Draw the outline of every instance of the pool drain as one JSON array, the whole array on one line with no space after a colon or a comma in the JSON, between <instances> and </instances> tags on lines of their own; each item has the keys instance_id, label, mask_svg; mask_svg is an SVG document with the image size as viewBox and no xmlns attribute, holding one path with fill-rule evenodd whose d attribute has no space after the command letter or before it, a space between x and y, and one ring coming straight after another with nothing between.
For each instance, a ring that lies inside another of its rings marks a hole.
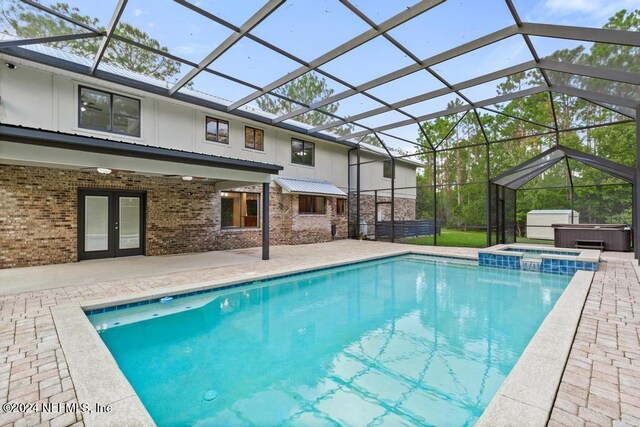
<instances>
[{"instance_id":1,"label":"pool drain","mask_svg":"<svg viewBox=\"0 0 640 427\"><path fill-rule=\"evenodd\" d=\"M204 393L203 397L205 401L212 401L218 398L218 394L215 390L211 389L213 390L209 390Z\"/></svg>"}]
</instances>

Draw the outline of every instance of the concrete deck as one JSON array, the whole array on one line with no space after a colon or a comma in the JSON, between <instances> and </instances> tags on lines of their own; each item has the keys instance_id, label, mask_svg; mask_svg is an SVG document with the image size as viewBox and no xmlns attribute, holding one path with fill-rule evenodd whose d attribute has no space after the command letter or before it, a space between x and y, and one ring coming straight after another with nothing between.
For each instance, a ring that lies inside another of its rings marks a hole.
<instances>
[{"instance_id":1,"label":"concrete deck","mask_svg":"<svg viewBox=\"0 0 640 427\"><path fill-rule=\"evenodd\" d=\"M92 300L116 297L128 298L139 293L174 290L186 285L247 275L291 269L312 268L339 261L345 262L406 251L467 255L474 255L477 250L462 248L440 248L361 241L338 241L324 244L272 247L272 259L266 262L260 261L260 248L175 256L102 260L55 266L37 267L0 271L0 337L0 403L12 402L31 403L41 402L77 403L78 399L60 343L51 312L52 307ZM587 300L557 396L549 425L640 425L640 344L637 336L640 331L639 284L630 254L605 254ZM0 412L0 425L83 425L82 413L70 412Z\"/></svg>"}]
</instances>

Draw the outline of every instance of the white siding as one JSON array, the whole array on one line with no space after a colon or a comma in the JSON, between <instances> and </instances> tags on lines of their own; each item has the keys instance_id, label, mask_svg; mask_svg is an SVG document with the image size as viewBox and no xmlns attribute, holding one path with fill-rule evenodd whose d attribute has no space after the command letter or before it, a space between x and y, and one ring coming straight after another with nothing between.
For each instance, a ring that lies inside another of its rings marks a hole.
<instances>
[{"instance_id":1,"label":"white siding","mask_svg":"<svg viewBox=\"0 0 640 427\"><path fill-rule=\"evenodd\" d=\"M373 191L366 190L378 190L378 196L390 196L391 179L383 177L383 156L361 152L359 160L363 163L360 168L361 190L363 195L374 195ZM401 161L396 161L395 197L415 198L416 192L415 188L416 184L416 171L415 166ZM356 178L356 167L352 165L351 170L352 174L351 179L352 188L356 188L357 183ZM352 155L351 165L356 163L356 156ZM373 163L364 163L374 161Z\"/></svg>"},{"instance_id":2,"label":"white siding","mask_svg":"<svg viewBox=\"0 0 640 427\"><path fill-rule=\"evenodd\" d=\"M0 67L0 122L10 124L115 140L276 164L284 167L281 175L329 180L344 191L348 188L347 146L305 136L213 110L203 108L102 81L89 77L70 73L12 58L11 61L18 64L18 68L11 70L6 67ZM78 89L79 85L101 89L141 99L141 133L140 138L84 129L78 127ZM315 143L315 167L291 164L291 137L307 140ZM217 117L230 122L230 144L206 141L205 136L205 116ZM382 178L382 162L363 166L362 189L390 187L390 180ZM244 148L244 129L247 125L265 130L264 152ZM402 162L397 162L396 187L415 186L415 168ZM408 192L408 196L416 194L413 190ZM373 159L373 155L362 158Z\"/></svg>"}]
</instances>

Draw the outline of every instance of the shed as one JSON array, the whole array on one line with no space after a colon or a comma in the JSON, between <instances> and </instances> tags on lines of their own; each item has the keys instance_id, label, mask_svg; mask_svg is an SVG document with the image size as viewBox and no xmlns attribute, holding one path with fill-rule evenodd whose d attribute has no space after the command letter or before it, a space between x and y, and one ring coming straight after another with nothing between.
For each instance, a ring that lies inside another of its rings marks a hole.
<instances>
[{"instance_id":1,"label":"shed","mask_svg":"<svg viewBox=\"0 0 640 427\"><path fill-rule=\"evenodd\" d=\"M579 213L574 210L532 210L527 213L527 238L554 240L554 231L551 225L554 224L579 224Z\"/></svg>"}]
</instances>

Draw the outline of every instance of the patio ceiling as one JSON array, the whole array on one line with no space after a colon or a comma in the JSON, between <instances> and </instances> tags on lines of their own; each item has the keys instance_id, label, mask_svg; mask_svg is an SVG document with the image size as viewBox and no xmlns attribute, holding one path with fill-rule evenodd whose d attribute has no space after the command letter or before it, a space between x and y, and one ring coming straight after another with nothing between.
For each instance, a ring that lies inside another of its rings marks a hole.
<instances>
[{"instance_id":1,"label":"patio ceiling","mask_svg":"<svg viewBox=\"0 0 640 427\"><path fill-rule=\"evenodd\" d=\"M430 120L459 113L475 115L481 127L480 113L509 115L494 106L512 100L546 93L555 124L540 124L551 133L569 130L559 128L553 97L566 96L583 99L628 119L634 119L640 100L640 73L558 61L539 54L540 39L557 42L557 46L574 41L640 47L640 32L523 22L513 0L488 0L482 9L492 16L484 22L472 13L453 16L455 5L444 0L381 2L330 0L324 3L293 0L252 0L240 9L230 10L209 3L181 0L154 2L146 19L165 23L190 41L188 46L173 46L165 35L150 32L166 50L125 37L119 28L138 15L143 0L113 0L107 9L80 7L78 12L102 19L106 26L98 28L52 7L48 1L20 0L23 6L67 24L72 30L67 34L49 34L25 39L10 35L0 38L0 53L23 58L259 121L323 139L354 146L369 134L378 139L384 148L410 147L415 151L438 151L440 143L429 141L425 128ZM161 81L107 60L115 42L177 62L180 70L173 81ZM310 101L280 90L303 76L323 79L332 92ZM609 91L585 89L557 77L561 75L627 85L625 96ZM504 93L497 86L507 77L534 69L542 83ZM94 56L82 58L59 47L62 42L96 38L100 40ZM255 102L268 95L296 106L287 114L276 115L259 111ZM429 34L429 20L454 19L458 21L449 34ZM305 114L315 112L326 118L322 124L305 123ZM461 67L459 61L475 58L480 67ZM197 21L206 30L199 35L192 24ZM428 148L417 142L419 134L428 141ZM466 12L474 3L462 0ZM300 44L291 40L302 37L309 42ZM339 18L342 25L328 27ZM525 57L508 52L525 52ZM485 134L486 144L493 141Z\"/></svg>"}]
</instances>

